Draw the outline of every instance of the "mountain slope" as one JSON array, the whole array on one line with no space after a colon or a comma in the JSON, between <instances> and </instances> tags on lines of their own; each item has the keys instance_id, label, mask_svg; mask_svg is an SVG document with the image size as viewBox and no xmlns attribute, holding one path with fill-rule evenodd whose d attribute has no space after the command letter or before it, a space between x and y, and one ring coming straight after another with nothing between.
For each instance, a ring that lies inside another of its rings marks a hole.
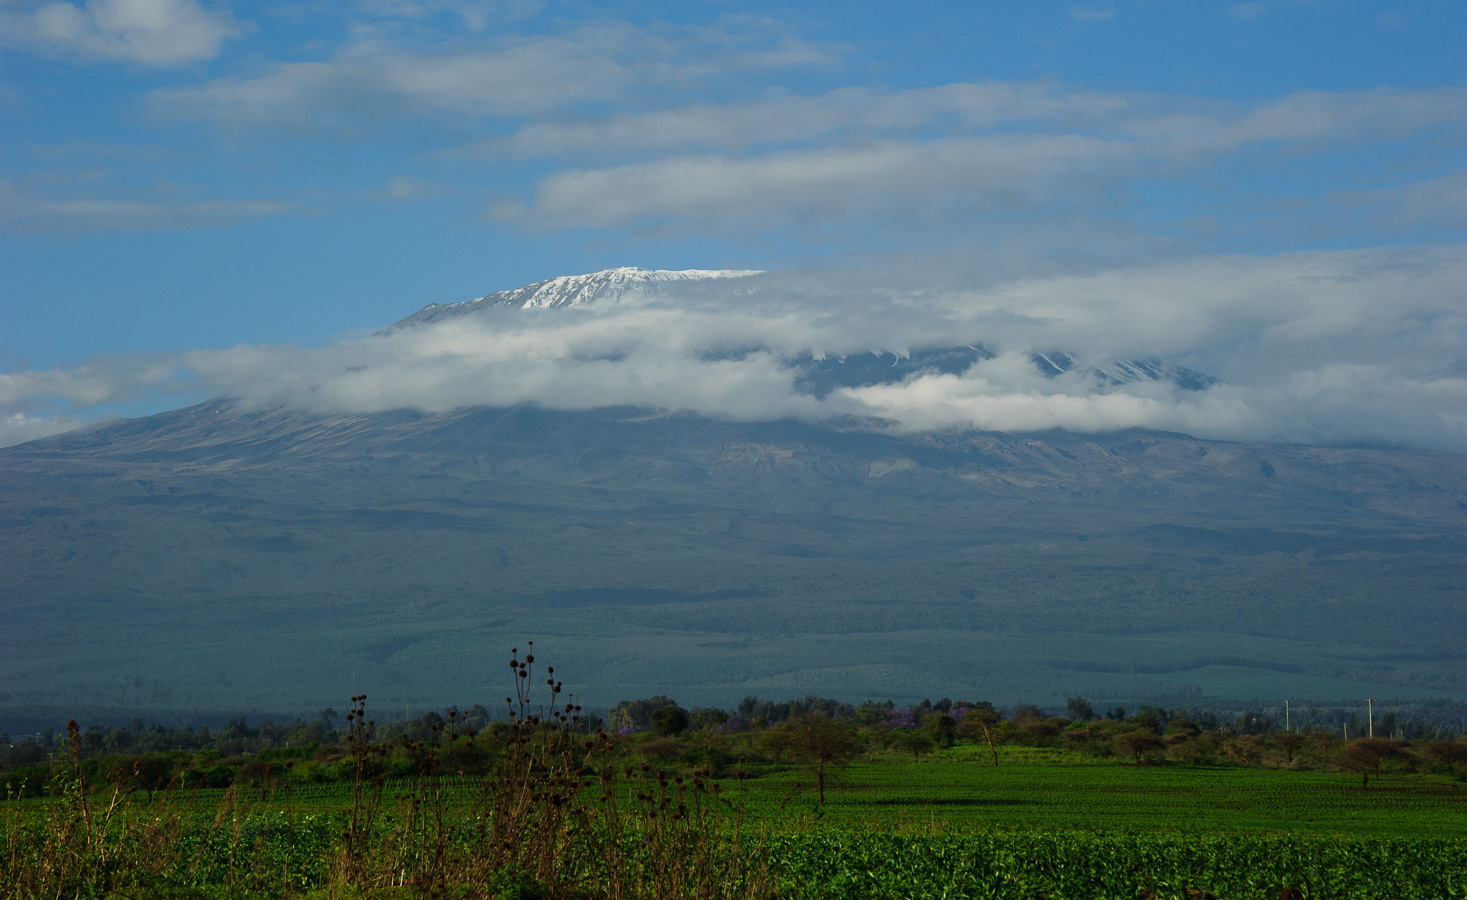
<instances>
[{"instance_id":1,"label":"mountain slope","mask_svg":"<svg viewBox=\"0 0 1467 900\"><path fill-rule=\"evenodd\" d=\"M1227 444L1138 431L1110 435L957 433L899 435L797 422L735 423L625 409L569 414L528 408L322 416L280 409L249 411L221 401L0 451L0 585L8 620L0 645L0 705L88 702L151 707L313 709L358 689L393 705L477 701L500 690L485 676L501 648L533 637L591 704L668 690L684 702L729 704L746 693L913 697L926 694L1051 702L1079 692L1096 699L1195 702L1206 696L1467 696L1460 617L1467 467L1457 454Z\"/></svg>"}]
</instances>

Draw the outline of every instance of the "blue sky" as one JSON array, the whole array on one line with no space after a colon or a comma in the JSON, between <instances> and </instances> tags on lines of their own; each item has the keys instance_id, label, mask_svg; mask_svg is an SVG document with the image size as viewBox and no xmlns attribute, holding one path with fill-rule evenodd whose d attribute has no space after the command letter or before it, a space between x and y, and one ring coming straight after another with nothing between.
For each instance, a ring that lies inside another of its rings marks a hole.
<instances>
[{"instance_id":1,"label":"blue sky","mask_svg":"<svg viewBox=\"0 0 1467 900\"><path fill-rule=\"evenodd\" d=\"M235 347L337 349L429 302L452 302L558 275L629 265L657 268L756 268L789 275L784 303L828 316L835 300L799 292L791 284L889 283L885 296L979 291L987 300L1078 309L1077 283L1102 303L1119 336L1137 333L1136 322L1189 320L1187 288L1223 269L1257 288L1248 296L1206 284L1209 329L1176 328L1143 345L1118 339L1104 352L1160 354L1205 367L1243 387L1286 333L1299 367L1281 373L1321 420L1303 431L1280 430L1292 406L1235 433L1255 439L1387 440L1461 450L1464 441L1461 271L1467 192L1464 160L1466 7L1459 2L1171 2L1059 3L562 3L533 0L364 0L358 3L223 4L183 0L0 1L0 444L52 432L101 416L163 409L214 391L250 393L198 353ZM1318 407L1319 385L1356 396L1368 381L1377 387L1370 407ZM1321 279L1350 283L1359 296L1337 306L1310 293ZM1381 407L1404 406L1420 414L1411 426L1367 426ZM1282 322L1256 297L1272 285L1294 317ZM877 331L891 333L886 317L851 315Z\"/></svg>"}]
</instances>

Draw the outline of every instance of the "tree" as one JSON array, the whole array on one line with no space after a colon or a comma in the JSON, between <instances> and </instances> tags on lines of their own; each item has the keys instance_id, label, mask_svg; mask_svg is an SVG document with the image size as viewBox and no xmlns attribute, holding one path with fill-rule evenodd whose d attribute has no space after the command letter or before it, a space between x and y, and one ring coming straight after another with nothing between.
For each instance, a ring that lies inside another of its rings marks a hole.
<instances>
[{"instance_id":1,"label":"tree","mask_svg":"<svg viewBox=\"0 0 1467 900\"><path fill-rule=\"evenodd\" d=\"M692 711L690 718L690 727L695 731L699 731L720 726L726 723L730 717L729 713L719 708L697 708Z\"/></svg>"},{"instance_id":2,"label":"tree","mask_svg":"<svg viewBox=\"0 0 1467 900\"><path fill-rule=\"evenodd\" d=\"M792 742L789 729L784 725L766 729L759 739L761 750L770 756L775 764L779 764L783 754L790 748Z\"/></svg>"},{"instance_id":3,"label":"tree","mask_svg":"<svg viewBox=\"0 0 1467 900\"><path fill-rule=\"evenodd\" d=\"M1336 764L1345 771L1361 773L1363 778L1362 787L1368 787L1369 776L1372 771L1378 778L1381 773L1381 763L1388 760L1411 761L1411 756L1404 743L1384 738L1365 738L1352 741L1344 748L1336 759Z\"/></svg>"},{"instance_id":4,"label":"tree","mask_svg":"<svg viewBox=\"0 0 1467 900\"><path fill-rule=\"evenodd\" d=\"M900 750L913 753L914 759L919 758L922 752L930 752L934 746L934 741L930 734L910 728L899 728L888 732L885 740L888 745Z\"/></svg>"},{"instance_id":5,"label":"tree","mask_svg":"<svg viewBox=\"0 0 1467 900\"><path fill-rule=\"evenodd\" d=\"M1162 738L1152 731L1144 728L1119 733L1113 740L1113 745L1117 753L1132 757L1135 762L1139 764L1143 754L1153 753L1162 749L1166 746Z\"/></svg>"},{"instance_id":6,"label":"tree","mask_svg":"<svg viewBox=\"0 0 1467 900\"><path fill-rule=\"evenodd\" d=\"M689 713L675 705L669 704L650 713L649 720L653 729L660 737L671 737L681 733L688 727L690 720Z\"/></svg>"},{"instance_id":7,"label":"tree","mask_svg":"<svg viewBox=\"0 0 1467 900\"><path fill-rule=\"evenodd\" d=\"M1001 719L996 709L990 703L983 703L966 710L957 726L958 735L970 739L981 735L989 747L996 768L999 764L999 759L993 736L993 730Z\"/></svg>"},{"instance_id":8,"label":"tree","mask_svg":"<svg viewBox=\"0 0 1467 900\"><path fill-rule=\"evenodd\" d=\"M1257 735L1246 734L1227 740L1223 747L1230 757L1245 765L1256 765L1261 761L1263 754L1263 742Z\"/></svg>"},{"instance_id":9,"label":"tree","mask_svg":"<svg viewBox=\"0 0 1467 900\"><path fill-rule=\"evenodd\" d=\"M651 728L650 715L656 710L670 705L677 706L676 702L662 694L654 697L632 701L621 701L609 711L609 727L614 731L642 731Z\"/></svg>"},{"instance_id":10,"label":"tree","mask_svg":"<svg viewBox=\"0 0 1467 900\"><path fill-rule=\"evenodd\" d=\"M1273 743L1286 752L1288 764L1292 764L1294 754L1305 742L1304 737L1292 731L1282 731L1273 736Z\"/></svg>"},{"instance_id":11,"label":"tree","mask_svg":"<svg viewBox=\"0 0 1467 900\"><path fill-rule=\"evenodd\" d=\"M824 791L827 776L846 764L859 747L856 736L846 723L831 718L821 711L799 715L789 721L790 751L805 764L815 778L820 805L824 805Z\"/></svg>"},{"instance_id":12,"label":"tree","mask_svg":"<svg viewBox=\"0 0 1467 900\"><path fill-rule=\"evenodd\" d=\"M932 712L923 718L923 728L931 737L934 744L943 748L951 748L955 742L956 720L950 715L945 712Z\"/></svg>"},{"instance_id":13,"label":"tree","mask_svg":"<svg viewBox=\"0 0 1467 900\"><path fill-rule=\"evenodd\" d=\"M1460 741L1440 740L1428 743L1424 748L1427 755L1437 762L1446 766L1453 772L1457 765L1467 760L1467 742Z\"/></svg>"},{"instance_id":14,"label":"tree","mask_svg":"<svg viewBox=\"0 0 1467 900\"><path fill-rule=\"evenodd\" d=\"M1068 698L1066 702L1066 715L1073 720L1088 721L1097 718L1092 705L1086 698L1077 696Z\"/></svg>"}]
</instances>

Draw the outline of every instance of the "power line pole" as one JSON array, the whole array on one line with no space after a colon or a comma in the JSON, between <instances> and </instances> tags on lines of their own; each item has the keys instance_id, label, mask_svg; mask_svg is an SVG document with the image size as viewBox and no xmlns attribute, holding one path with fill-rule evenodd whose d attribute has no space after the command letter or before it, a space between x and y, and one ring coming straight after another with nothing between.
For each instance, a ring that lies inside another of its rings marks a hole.
<instances>
[{"instance_id":1,"label":"power line pole","mask_svg":"<svg viewBox=\"0 0 1467 900\"><path fill-rule=\"evenodd\" d=\"M1286 699L1284 702L1285 707L1286 719L1286 726L1285 731L1290 731L1289 705L1289 701Z\"/></svg>"},{"instance_id":2,"label":"power line pole","mask_svg":"<svg viewBox=\"0 0 1467 900\"><path fill-rule=\"evenodd\" d=\"M1366 698L1368 706L1368 736L1373 739L1373 698Z\"/></svg>"}]
</instances>

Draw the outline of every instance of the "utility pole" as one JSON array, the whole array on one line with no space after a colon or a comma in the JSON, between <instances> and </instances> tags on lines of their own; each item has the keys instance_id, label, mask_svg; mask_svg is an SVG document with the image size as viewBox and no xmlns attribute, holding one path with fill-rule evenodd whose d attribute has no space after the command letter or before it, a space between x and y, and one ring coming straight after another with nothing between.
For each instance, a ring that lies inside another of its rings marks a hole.
<instances>
[{"instance_id":1,"label":"utility pole","mask_svg":"<svg viewBox=\"0 0 1467 900\"><path fill-rule=\"evenodd\" d=\"M1368 705L1368 736L1373 739L1373 698L1366 698Z\"/></svg>"},{"instance_id":2,"label":"utility pole","mask_svg":"<svg viewBox=\"0 0 1467 900\"><path fill-rule=\"evenodd\" d=\"M1286 719L1286 724L1285 731L1290 731L1289 706L1289 701L1286 699L1284 702L1285 707Z\"/></svg>"}]
</instances>

